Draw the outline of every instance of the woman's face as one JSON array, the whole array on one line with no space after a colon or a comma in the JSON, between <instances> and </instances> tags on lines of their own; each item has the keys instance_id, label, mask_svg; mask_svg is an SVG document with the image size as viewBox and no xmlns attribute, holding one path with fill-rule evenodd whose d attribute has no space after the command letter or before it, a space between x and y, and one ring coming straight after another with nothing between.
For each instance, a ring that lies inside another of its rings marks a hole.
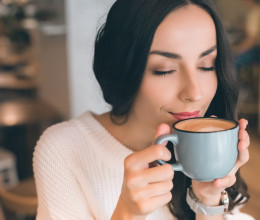
<instances>
[{"instance_id":1,"label":"woman's face","mask_svg":"<svg viewBox=\"0 0 260 220\"><path fill-rule=\"evenodd\" d=\"M130 114L140 121L155 128L161 123L166 123L170 125L179 120L192 117L204 116L216 92L218 83L215 68L215 60L217 55L216 40L216 32L214 22L208 13L202 9L194 5L189 5L173 12L168 15L159 26L154 36L143 79L140 89Z\"/></svg>"}]
</instances>

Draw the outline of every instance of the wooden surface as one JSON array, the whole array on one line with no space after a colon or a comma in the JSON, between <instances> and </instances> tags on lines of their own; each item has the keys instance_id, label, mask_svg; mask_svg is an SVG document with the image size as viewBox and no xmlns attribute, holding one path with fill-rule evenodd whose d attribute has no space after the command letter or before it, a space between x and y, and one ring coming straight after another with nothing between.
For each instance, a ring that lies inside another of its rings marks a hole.
<instances>
[{"instance_id":1,"label":"wooden surface","mask_svg":"<svg viewBox=\"0 0 260 220\"><path fill-rule=\"evenodd\" d=\"M248 185L249 191L251 198L248 203L242 208L243 212L247 213L255 217L256 220L260 219L260 137L259 133L255 132L254 134L250 133L251 141L250 147L249 150L250 154L250 158L248 162L241 168L241 173Z\"/></svg>"},{"instance_id":2,"label":"wooden surface","mask_svg":"<svg viewBox=\"0 0 260 220\"><path fill-rule=\"evenodd\" d=\"M30 216L35 216L36 214L38 204L35 185L34 178L31 177L18 183L18 185L12 188L7 190L3 188L0 189L0 198L2 207L7 211L15 213L21 213Z\"/></svg>"}]
</instances>

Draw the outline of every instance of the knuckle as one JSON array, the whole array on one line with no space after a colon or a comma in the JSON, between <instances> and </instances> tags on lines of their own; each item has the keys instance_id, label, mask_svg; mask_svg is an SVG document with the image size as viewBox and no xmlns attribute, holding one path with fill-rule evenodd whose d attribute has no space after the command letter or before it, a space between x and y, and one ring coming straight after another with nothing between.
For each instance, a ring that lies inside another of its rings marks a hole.
<instances>
[{"instance_id":1,"label":"knuckle","mask_svg":"<svg viewBox=\"0 0 260 220\"><path fill-rule=\"evenodd\" d=\"M245 158L244 163L248 162L249 158L249 154L248 149L245 156Z\"/></svg>"},{"instance_id":2,"label":"knuckle","mask_svg":"<svg viewBox=\"0 0 260 220\"><path fill-rule=\"evenodd\" d=\"M173 179L174 175L174 171L171 165L170 164L167 164L163 165L164 172L168 174L169 179Z\"/></svg>"},{"instance_id":3,"label":"knuckle","mask_svg":"<svg viewBox=\"0 0 260 220\"><path fill-rule=\"evenodd\" d=\"M167 191L171 191L173 188L173 182L171 181L167 181L163 184L166 186L164 186L166 190Z\"/></svg>"},{"instance_id":4,"label":"knuckle","mask_svg":"<svg viewBox=\"0 0 260 220\"><path fill-rule=\"evenodd\" d=\"M131 191L129 194L130 197L133 202L138 202L140 198L140 197L139 193L135 191Z\"/></svg>"},{"instance_id":5,"label":"knuckle","mask_svg":"<svg viewBox=\"0 0 260 220\"><path fill-rule=\"evenodd\" d=\"M158 145L154 145L154 147L153 152L161 159L162 159L164 155L164 151L162 147L163 146Z\"/></svg>"},{"instance_id":6,"label":"knuckle","mask_svg":"<svg viewBox=\"0 0 260 220\"><path fill-rule=\"evenodd\" d=\"M124 164L125 170L130 170L132 166L134 158L134 153L131 154L124 159Z\"/></svg>"},{"instance_id":7,"label":"knuckle","mask_svg":"<svg viewBox=\"0 0 260 220\"><path fill-rule=\"evenodd\" d=\"M131 173L127 175L125 179L126 179L126 185L128 189L131 189L136 188L139 181L138 180L138 176L135 174Z\"/></svg>"},{"instance_id":8,"label":"knuckle","mask_svg":"<svg viewBox=\"0 0 260 220\"><path fill-rule=\"evenodd\" d=\"M167 203L171 201L172 199L172 193L170 192L166 194L166 201Z\"/></svg>"},{"instance_id":9,"label":"knuckle","mask_svg":"<svg viewBox=\"0 0 260 220\"><path fill-rule=\"evenodd\" d=\"M139 202L137 202L136 205L137 209L140 214L144 214L148 213L148 209L145 203L146 202L141 201Z\"/></svg>"},{"instance_id":10,"label":"knuckle","mask_svg":"<svg viewBox=\"0 0 260 220\"><path fill-rule=\"evenodd\" d=\"M240 167L241 166L248 162L249 158L249 152L247 149L245 152L241 153L240 161L239 162Z\"/></svg>"},{"instance_id":11,"label":"knuckle","mask_svg":"<svg viewBox=\"0 0 260 220\"><path fill-rule=\"evenodd\" d=\"M129 168L131 160L131 155L130 155L126 157L124 161L124 166L126 169Z\"/></svg>"},{"instance_id":12,"label":"knuckle","mask_svg":"<svg viewBox=\"0 0 260 220\"><path fill-rule=\"evenodd\" d=\"M174 186L173 181L169 181L169 189L172 190Z\"/></svg>"}]
</instances>

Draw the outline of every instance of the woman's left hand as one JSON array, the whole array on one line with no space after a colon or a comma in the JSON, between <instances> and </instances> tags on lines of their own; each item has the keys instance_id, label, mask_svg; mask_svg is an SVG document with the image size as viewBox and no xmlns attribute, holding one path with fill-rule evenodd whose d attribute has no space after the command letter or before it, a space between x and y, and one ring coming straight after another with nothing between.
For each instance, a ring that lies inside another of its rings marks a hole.
<instances>
[{"instance_id":1,"label":"woman's left hand","mask_svg":"<svg viewBox=\"0 0 260 220\"><path fill-rule=\"evenodd\" d=\"M201 182L194 180L192 180L192 187L195 194L198 199L204 204L212 206L219 205L221 194L222 191L227 188L232 186L236 181L236 177L235 175L239 168L246 163L249 159L249 153L248 148L250 143L250 139L246 129L248 122L248 121L244 119L240 119L239 122L239 127L240 127L239 131L238 154L237 160L234 167L229 174L224 177L220 179L217 179L211 182Z\"/></svg>"}]
</instances>

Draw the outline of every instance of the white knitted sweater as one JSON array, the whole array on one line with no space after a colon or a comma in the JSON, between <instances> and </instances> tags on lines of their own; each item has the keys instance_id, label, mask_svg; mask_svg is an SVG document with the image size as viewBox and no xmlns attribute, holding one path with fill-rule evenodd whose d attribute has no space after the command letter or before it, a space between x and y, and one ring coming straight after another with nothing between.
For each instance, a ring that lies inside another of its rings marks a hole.
<instances>
[{"instance_id":1,"label":"white knitted sweater","mask_svg":"<svg viewBox=\"0 0 260 220\"><path fill-rule=\"evenodd\" d=\"M110 219L116 206L121 191L121 187L123 179L124 165L124 158L133 152L127 148L110 135L104 127L94 118L90 112L86 113L75 119L52 126L46 130L39 140L35 149L33 161L34 174L36 182L38 199L39 204L37 215L37 220L106 220ZM174 220L173 216L171 215L167 206L163 206L148 216L146 220ZM242 220L252 219L239 212L227 219Z\"/></svg>"}]
</instances>

